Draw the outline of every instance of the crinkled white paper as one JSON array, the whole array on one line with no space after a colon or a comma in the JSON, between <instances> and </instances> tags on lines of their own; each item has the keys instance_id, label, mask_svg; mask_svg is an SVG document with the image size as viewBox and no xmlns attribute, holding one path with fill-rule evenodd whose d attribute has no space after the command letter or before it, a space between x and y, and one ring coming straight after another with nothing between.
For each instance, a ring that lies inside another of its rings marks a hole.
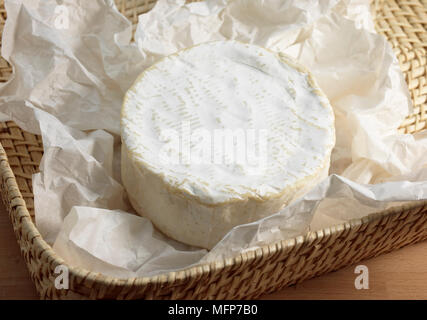
<instances>
[{"instance_id":1,"label":"crinkled white paper","mask_svg":"<svg viewBox=\"0 0 427 320\"><path fill-rule=\"evenodd\" d=\"M6 0L7 20L3 35L2 54L14 67L12 80L0 87L0 105L1 119L13 119L24 129L43 136L44 153L39 172L33 178L37 226L44 237L68 263L117 277L149 276L227 257L279 240L302 235L310 228L314 230L368 214L403 202L427 199L427 133L423 132L413 135L398 134L396 129L411 109L408 91L397 61L387 41L375 33L369 8L369 1L357 0L302 1L298 0L213 0L185 5L184 1L160 0L152 11L140 16L133 43L131 23L119 13L112 0L87 1L79 0ZM120 112L123 95L140 72L164 56L195 44L220 39L235 39L256 44L291 55L309 68L330 100L336 115L337 145L333 152L330 176L300 199L276 214L256 222L236 227L210 252L182 244L167 238L154 229L150 221L134 214L120 180Z\"/></svg>"}]
</instances>

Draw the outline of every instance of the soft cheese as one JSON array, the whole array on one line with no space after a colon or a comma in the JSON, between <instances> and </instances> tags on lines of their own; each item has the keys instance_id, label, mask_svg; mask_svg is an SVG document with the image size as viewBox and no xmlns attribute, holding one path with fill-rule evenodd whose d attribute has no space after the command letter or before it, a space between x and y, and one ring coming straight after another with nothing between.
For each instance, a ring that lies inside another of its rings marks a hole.
<instances>
[{"instance_id":1,"label":"soft cheese","mask_svg":"<svg viewBox=\"0 0 427 320\"><path fill-rule=\"evenodd\" d=\"M328 101L307 70L288 57L257 46L233 41L219 41L202 44L179 52L163 59L143 72L125 96L121 117L122 137L122 179L132 204L138 213L149 218L157 228L174 239L188 244L210 249L234 226L254 221L276 212L328 174L331 151L335 143L334 114Z\"/></svg>"}]
</instances>

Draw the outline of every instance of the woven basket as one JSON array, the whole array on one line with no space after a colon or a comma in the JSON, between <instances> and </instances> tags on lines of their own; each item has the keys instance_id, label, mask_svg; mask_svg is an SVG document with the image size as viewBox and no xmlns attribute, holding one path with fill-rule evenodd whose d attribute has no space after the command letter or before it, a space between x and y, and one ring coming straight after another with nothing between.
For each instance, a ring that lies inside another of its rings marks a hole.
<instances>
[{"instance_id":1,"label":"woven basket","mask_svg":"<svg viewBox=\"0 0 427 320\"><path fill-rule=\"evenodd\" d=\"M375 256L427 239L427 202L418 202L377 213L339 225L292 239L275 243L252 252L241 254L233 258L160 276L128 279L124 280L105 276L91 271L69 266L69 290L58 290L54 288L55 266L65 263L42 238L33 222L34 210L31 177L37 170L43 151L41 137L23 131L13 122L0 124L0 169L2 198L8 210L17 239L31 276L41 297L48 299L82 298L103 299L230 299L253 298L344 267ZM377 31L386 36L394 48L408 84L415 107L414 113L405 120L399 130L410 134L426 127L427 117L426 49L427 45L427 0L374 1L373 8ZM135 24L138 15L152 8L156 1L145 0L117 1L119 10ZM12 71L6 61L0 59L0 81L7 81ZM0 32L3 27L6 16L2 0L0 0Z\"/></svg>"}]
</instances>

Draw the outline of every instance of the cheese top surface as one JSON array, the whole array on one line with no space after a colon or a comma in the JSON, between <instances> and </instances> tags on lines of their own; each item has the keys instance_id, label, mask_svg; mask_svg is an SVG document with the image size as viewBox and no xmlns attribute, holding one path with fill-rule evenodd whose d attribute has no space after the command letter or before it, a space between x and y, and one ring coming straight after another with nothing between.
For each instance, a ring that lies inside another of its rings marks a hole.
<instances>
[{"instance_id":1,"label":"cheese top surface","mask_svg":"<svg viewBox=\"0 0 427 320\"><path fill-rule=\"evenodd\" d=\"M126 94L122 110L122 142L126 145L129 156L139 168L153 172L161 177L171 192L181 193L205 204L214 204L251 198L263 200L280 195L318 174L328 163L335 139L333 110L307 70L287 57L257 46L233 41L219 41L201 44L179 52L163 59L144 71Z\"/></svg>"}]
</instances>

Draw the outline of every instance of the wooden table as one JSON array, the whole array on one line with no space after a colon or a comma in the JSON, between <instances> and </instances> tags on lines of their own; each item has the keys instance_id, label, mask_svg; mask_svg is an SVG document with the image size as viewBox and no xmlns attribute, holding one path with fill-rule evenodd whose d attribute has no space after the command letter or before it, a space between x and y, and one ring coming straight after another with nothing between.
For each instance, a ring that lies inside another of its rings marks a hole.
<instances>
[{"instance_id":1,"label":"wooden table","mask_svg":"<svg viewBox=\"0 0 427 320\"><path fill-rule=\"evenodd\" d=\"M354 273L356 265L316 278L307 281L294 287L291 287L276 293L261 297L265 299L423 299L427 299L427 241L363 262L368 267L369 275L369 290L356 290L354 283L355 279L358 275ZM0 299L37 299L38 295L30 279L23 259L20 254L8 216L2 204L0 204Z\"/></svg>"}]
</instances>

